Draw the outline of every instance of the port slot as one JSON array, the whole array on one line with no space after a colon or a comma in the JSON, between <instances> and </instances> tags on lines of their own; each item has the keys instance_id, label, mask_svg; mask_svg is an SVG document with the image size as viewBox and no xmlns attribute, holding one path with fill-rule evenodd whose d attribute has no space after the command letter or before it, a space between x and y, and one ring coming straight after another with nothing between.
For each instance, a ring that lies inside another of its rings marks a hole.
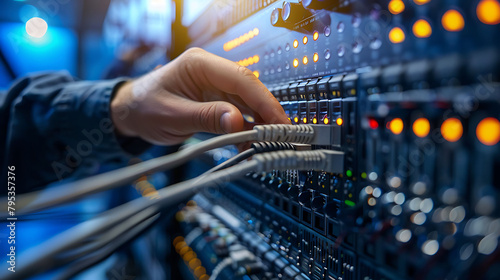
<instances>
[{"instance_id":1,"label":"port slot","mask_svg":"<svg viewBox=\"0 0 500 280\"><path fill-rule=\"evenodd\" d=\"M385 263L391 267L395 269L397 269L397 264L398 256L390 252L386 252L385 257Z\"/></svg>"},{"instance_id":2,"label":"port slot","mask_svg":"<svg viewBox=\"0 0 500 280\"><path fill-rule=\"evenodd\" d=\"M317 214L315 214L314 221L314 228L320 230L318 231L324 232L325 227L324 222L324 217L320 216Z\"/></svg>"},{"instance_id":3,"label":"port slot","mask_svg":"<svg viewBox=\"0 0 500 280\"><path fill-rule=\"evenodd\" d=\"M287 200L283 199L282 200L282 209L287 212L289 211L289 202Z\"/></svg>"},{"instance_id":4,"label":"port slot","mask_svg":"<svg viewBox=\"0 0 500 280\"><path fill-rule=\"evenodd\" d=\"M291 212L292 216L298 219L300 219L299 208L299 206L295 204L292 204L291 207Z\"/></svg>"},{"instance_id":5,"label":"port slot","mask_svg":"<svg viewBox=\"0 0 500 280\"><path fill-rule=\"evenodd\" d=\"M278 207L279 207L281 206L280 199L278 196L274 196L274 205Z\"/></svg>"},{"instance_id":6,"label":"port slot","mask_svg":"<svg viewBox=\"0 0 500 280\"><path fill-rule=\"evenodd\" d=\"M302 213L303 222L306 224L310 225L311 223L311 213L308 211L304 209L303 210L303 215Z\"/></svg>"}]
</instances>

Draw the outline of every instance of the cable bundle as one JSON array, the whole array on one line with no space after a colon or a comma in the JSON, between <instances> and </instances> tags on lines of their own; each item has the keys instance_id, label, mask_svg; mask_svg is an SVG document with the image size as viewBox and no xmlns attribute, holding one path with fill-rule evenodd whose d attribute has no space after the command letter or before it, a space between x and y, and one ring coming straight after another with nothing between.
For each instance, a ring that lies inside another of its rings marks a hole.
<instances>
[{"instance_id":1,"label":"cable bundle","mask_svg":"<svg viewBox=\"0 0 500 280\"><path fill-rule=\"evenodd\" d=\"M2 279L16 279L29 277L75 260L81 257L81 261L76 261L71 265L79 270L96 263L108 255L115 248L124 242L124 238L118 238L115 242L111 240L123 233L123 237L133 238L132 234L124 234L135 227L141 230L150 226L157 214L163 209L185 200L195 194L200 188L213 186L239 178L250 172L296 169L307 170L323 170L328 172L343 173L344 153L327 150L303 151L290 151L295 147L288 143L256 143L251 150L250 149L227 161L227 166L248 158L258 152L264 152L254 156L252 160L215 172L211 170L198 177L159 190L157 200L144 197L134 200L109 210L62 233L23 254L23 264L19 266L14 278L13 274L2 275ZM259 140L293 140L297 142L307 143L315 140L319 133L309 126L270 125L272 126L257 126L254 130L216 137L171 155L158 158L145 162L54 188L45 193L36 192L23 196L29 206L21 211L28 213L69 202L95 192L107 190L130 182L142 174L164 170L181 164L210 149L236 143ZM73 257L69 257L67 253L77 249L83 250ZM96 237L103 234L107 237L94 244ZM95 252L90 252L84 248L91 248ZM90 243L94 245L79 248ZM280 150L275 152L266 152L271 150ZM113 235L105 235L106 231ZM93 253L87 257L83 255ZM35 202L30 205L31 199Z\"/></svg>"}]
</instances>

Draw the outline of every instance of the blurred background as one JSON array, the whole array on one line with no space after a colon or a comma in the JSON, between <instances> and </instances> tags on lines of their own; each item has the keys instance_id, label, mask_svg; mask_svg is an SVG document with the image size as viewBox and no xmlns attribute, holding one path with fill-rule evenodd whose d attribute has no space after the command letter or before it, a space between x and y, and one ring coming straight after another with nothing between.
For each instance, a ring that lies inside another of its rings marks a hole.
<instances>
[{"instance_id":1,"label":"blurred background","mask_svg":"<svg viewBox=\"0 0 500 280\"><path fill-rule=\"evenodd\" d=\"M445 279L497 279L500 272L500 35L500 0L120 0L2 0L0 6L0 91L7 89L16 79L37 71L67 71L82 80L98 80L121 76L136 77L172 60L190 46L198 46L250 69L280 102L292 123L328 126L333 131L330 145L311 147L343 152L345 171L338 173L292 170L281 172L256 173L219 189L210 189L189 201L164 210L142 230L131 237L120 232L119 238L107 238L108 231L103 231L53 259L56 268L30 279L175 279L202 280L224 279L239 280L274 279L330 280ZM209 152L186 165L170 171L145 175L124 188L92 195L74 203L23 216L16 224L17 263L29 256L46 256L44 242L52 238L61 243L58 234L107 210L139 197L154 197L159 189L196 176L239 152L234 146L226 146ZM133 164L176 151L180 147L153 147L144 154L127 162ZM0 220L0 265L8 260L6 221ZM209 139L211 135L199 134L185 143L192 144ZM96 163L95 170L108 171L113 167ZM108 253L109 243L118 248Z\"/></svg>"},{"instance_id":2,"label":"blurred background","mask_svg":"<svg viewBox=\"0 0 500 280\"><path fill-rule=\"evenodd\" d=\"M67 70L73 75L83 79L95 80L120 75L135 76L156 66L167 62L172 54L172 28L176 26L189 25L211 1L197 0L184 1L178 8L178 13L183 13L183 19L175 22L176 1L163 0L11 0L6 0L1 2L0 18L0 89L6 89L17 78L32 72L51 70Z\"/></svg>"},{"instance_id":3,"label":"blurred background","mask_svg":"<svg viewBox=\"0 0 500 280\"><path fill-rule=\"evenodd\" d=\"M98 80L121 76L136 77L153 69L158 65L167 63L185 49L188 42L183 26L191 24L196 18L212 1L200 0L177 1L165 0L4 0L0 4L0 90L7 90L15 80L34 72L45 71L66 71L83 80ZM134 187L124 190L107 192L92 196L80 202L29 216L22 223L18 222L16 250L20 253L97 214L124 202L142 196ZM163 232L168 225L160 222L158 228L135 242L133 246L125 249L102 264L80 275L77 279L122 279L141 274L144 279L179 279L178 272L171 270L165 261L161 264L155 263L155 258L165 260L170 242ZM145 177L139 181L147 181L153 186L164 186L175 181L176 176L166 173L158 173ZM140 157L132 159L133 163L175 151L178 147L154 147ZM7 237L7 232L2 230L0 234L0 251L5 252L8 245L4 241ZM34 279L52 279L66 268ZM150 263L148 270L139 272L140 262ZM174 29L181 34L175 43L173 40ZM8 258L2 253L2 264ZM144 250L152 253L143 255ZM178 172L178 178L183 172Z\"/></svg>"}]
</instances>

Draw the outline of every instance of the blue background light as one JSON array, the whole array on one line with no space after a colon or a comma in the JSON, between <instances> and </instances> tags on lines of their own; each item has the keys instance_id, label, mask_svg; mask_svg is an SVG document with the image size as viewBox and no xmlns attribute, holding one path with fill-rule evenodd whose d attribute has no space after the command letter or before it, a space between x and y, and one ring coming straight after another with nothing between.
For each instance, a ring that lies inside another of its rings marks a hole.
<instances>
[{"instance_id":1,"label":"blue background light","mask_svg":"<svg viewBox=\"0 0 500 280\"><path fill-rule=\"evenodd\" d=\"M24 23L2 23L0 26L0 34L6 34L0 37L0 47L9 63L12 67L15 73L28 73L40 71L55 70L67 70L74 75L76 74L76 62L77 54L76 54L78 39L75 33L71 29L49 26L47 33L41 38L36 38L29 36L26 32Z\"/></svg>"}]
</instances>

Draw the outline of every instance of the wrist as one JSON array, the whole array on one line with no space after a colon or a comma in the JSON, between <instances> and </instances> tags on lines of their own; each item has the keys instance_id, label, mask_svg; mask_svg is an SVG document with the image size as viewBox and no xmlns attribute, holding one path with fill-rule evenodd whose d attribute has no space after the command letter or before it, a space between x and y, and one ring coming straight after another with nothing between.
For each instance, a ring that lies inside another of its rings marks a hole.
<instances>
[{"instance_id":1,"label":"wrist","mask_svg":"<svg viewBox=\"0 0 500 280\"><path fill-rule=\"evenodd\" d=\"M134 137L138 136L134 131L131 126L132 121L131 120L132 106L131 106L132 84L131 80L123 83L116 88L114 93L111 99L110 108L110 115L113 123L115 127L115 133L120 136Z\"/></svg>"}]
</instances>

